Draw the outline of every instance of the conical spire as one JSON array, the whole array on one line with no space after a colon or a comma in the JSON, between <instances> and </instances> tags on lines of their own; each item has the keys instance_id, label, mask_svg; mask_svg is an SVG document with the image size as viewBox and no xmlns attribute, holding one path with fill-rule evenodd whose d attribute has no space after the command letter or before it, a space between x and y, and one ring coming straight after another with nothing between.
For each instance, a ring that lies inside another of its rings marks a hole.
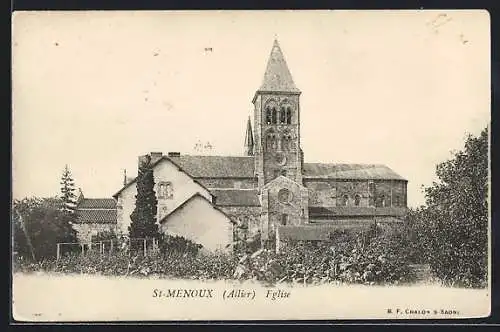
<instances>
[{"instance_id":1,"label":"conical spire","mask_svg":"<svg viewBox=\"0 0 500 332\"><path fill-rule=\"evenodd\" d=\"M244 142L245 150L245 154L246 156L250 156L253 155L253 150L254 144L252 130L250 117L249 116L247 123L247 125L245 137L245 144Z\"/></svg>"},{"instance_id":2,"label":"conical spire","mask_svg":"<svg viewBox=\"0 0 500 332\"><path fill-rule=\"evenodd\" d=\"M278 41L275 39L267 65L262 84L258 91L269 91L273 92L277 91L282 92L300 92L293 81L292 76L289 70L280 47Z\"/></svg>"}]
</instances>

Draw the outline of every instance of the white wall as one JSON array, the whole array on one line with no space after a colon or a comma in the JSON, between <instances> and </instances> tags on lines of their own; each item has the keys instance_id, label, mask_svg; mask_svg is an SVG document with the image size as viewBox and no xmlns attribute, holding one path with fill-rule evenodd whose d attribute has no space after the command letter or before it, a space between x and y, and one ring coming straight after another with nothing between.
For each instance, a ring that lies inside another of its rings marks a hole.
<instances>
[{"instance_id":1,"label":"white wall","mask_svg":"<svg viewBox=\"0 0 500 332\"><path fill-rule=\"evenodd\" d=\"M223 213L215 208L208 202L200 197L196 197L184 206L166 219L161 226L162 232L173 235L182 236L192 241L202 245L207 250L213 252L217 250L227 251L231 250L225 246L233 242L233 226L228 217Z\"/></svg>"},{"instance_id":2,"label":"white wall","mask_svg":"<svg viewBox=\"0 0 500 332\"><path fill-rule=\"evenodd\" d=\"M158 221L167 214L172 211L196 193L199 193L211 201L211 196L209 192L197 183L189 176L180 170L168 160L164 160L155 167L153 172L155 184L155 191L157 191L156 187L159 182L166 181L171 182L173 186L173 195L172 199L158 199L158 210L157 219ZM121 192L118 197L117 208L118 210L117 215L119 232L126 234L128 233L128 227L131 223L130 216L135 207L135 197L137 193L136 182Z\"/></svg>"}]
</instances>

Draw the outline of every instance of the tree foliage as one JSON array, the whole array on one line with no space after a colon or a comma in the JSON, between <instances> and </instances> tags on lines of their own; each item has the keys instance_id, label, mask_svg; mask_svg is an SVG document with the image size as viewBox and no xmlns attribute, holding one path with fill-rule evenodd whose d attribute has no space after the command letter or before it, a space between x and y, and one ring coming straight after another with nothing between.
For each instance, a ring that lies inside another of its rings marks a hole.
<instances>
[{"instance_id":1,"label":"tree foliage","mask_svg":"<svg viewBox=\"0 0 500 332\"><path fill-rule=\"evenodd\" d=\"M485 286L487 279L488 255L488 128L485 128L477 138L469 134L466 139L464 149L455 153L453 158L437 165L436 174L439 180L435 182L429 187L425 189L426 205L413 211L407 216L412 228L411 241L416 244L416 248L422 258L428 261L438 277L446 283L469 287Z\"/></svg>"},{"instance_id":2,"label":"tree foliage","mask_svg":"<svg viewBox=\"0 0 500 332\"><path fill-rule=\"evenodd\" d=\"M27 259L32 259L30 244L31 243L36 260L40 260L55 257L56 251L57 243L62 242L77 242L76 232L68 221L68 213L62 209L63 201L58 198L35 198L25 198L21 200L15 200L13 204L13 240L14 250L18 255Z\"/></svg>"},{"instance_id":3,"label":"tree foliage","mask_svg":"<svg viewBox=\"0 0 500 332\"><path fill-rule=\"evenodd\" d=\"M61 198L63 203L62 210L70 214L75 213L76 207L76 199L74 179L68 166L69 165L65 165L61 179Z\"/></svg>"},{"instance_id":4,"label":"tree foliage","mask_svg":"<svg viewBox=\"0 0 500 332\"><path fill-rule=\"evenodd\" d=\"M158 238L160 234L156 221L157 207L157 200L154 188L154 180L153 171L151 167L150 158L148 158L147 161L139 166L137 184L137 193L136 197L135 208L131 215L131 224L128 229L130 238Z\"/></svg>"}]
</instances>

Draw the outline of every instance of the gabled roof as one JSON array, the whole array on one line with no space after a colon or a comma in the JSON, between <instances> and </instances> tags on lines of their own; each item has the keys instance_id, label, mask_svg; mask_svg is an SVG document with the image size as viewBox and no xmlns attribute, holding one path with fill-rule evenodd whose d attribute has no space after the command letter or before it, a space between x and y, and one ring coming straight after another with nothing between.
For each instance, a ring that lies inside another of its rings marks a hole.
<instances>
[{"instance_id":1,"label":"gabled roof","mask_svg":"<svg viewBox=\"0 0 500 332\"><path fill-rule=\"evenodd\" d=\"M210 191L216 199L215 201L215 205L220 206L261 206L258 194L258 190L252 189L211 189Z\"/></svg>"},{"instance_id":2,"label":"gabled roof","mask_svg":"<svg viewBox=\"0 0 500 332\"><path fill-rule=\"evenodd\" d=\"M183 172L192 178L193 176L189 173L182 167L179 165L179 161L178 160L174 160L174 157L170 157L164 156L150 166L153 168L155 167L162 162L167 161L171 162L172 164L178 168L178 170ZM115 198L124 190L133 184L137 182L137 177L136 177L129 182L116 193L112 196ZM193 179L193 181L208 191L209 191L204 185L195 179Z\"/></svg>"},{"instance_id":3,"label":"gabled roof","mask_svg":"<svg viewBox=\"0 0 500 332\"><path fill-rule=\"evenodd\" d=\"M277 40L275 39L271 52L261 86L258 91L265 92L293 92L298 93L301 91L296 87L282 52Z\"/></svg>"},{"instance_id":4,"label":"gabled roof","mask_svg":"<svg viewBox=\"0 0 500 332\"><path fill-rule=\"evenodd\" d=\"M116 201L112 198L85 198L81 199L77 206L78 209L115 209L116 207Z\"/></svg>"},{"instance_id":5,"label":"gabled roof","mask_svg":"<svg viewBox=\"0 0 500 332\"><path fill-rule=\"evenodd\" d=\"M388 180L406 180L387 166L380 164L341 164L319 163L304 163L303 168L304 172L302 176L306 179L320 178L343 179L370 179L375 180L379 179Z\"/></svg>"},{"instance_id":6,"label":"gabled roof","mask_svg":"<svg viewBox=\"0 0 500 332\"><path fill-rule=\"evenodd\" d=\"M165 222L168 217L172 215L186 206L192 201L196 198L201 198L209 204L216 210L220 212L226 216L230 221L231 223L236 224L236 222L231 219L227 214L218 207L211 202L205 197L199 193L195 193L195 194L178 206L168 214L161 219L159 223L161 224Z\"/></svg>"},{"instance_id":7,"label":"gabled roof","mask_svg":"<svg viewBox=\"0 0 500 332\"><path fill-rule=\"evenodd\" d=\"M250 156L204 156L183 155L175 157L167 157L176 163L186 172L193 177L202 178L254 178L254 157Z\"/></svg>"}]
</instances>

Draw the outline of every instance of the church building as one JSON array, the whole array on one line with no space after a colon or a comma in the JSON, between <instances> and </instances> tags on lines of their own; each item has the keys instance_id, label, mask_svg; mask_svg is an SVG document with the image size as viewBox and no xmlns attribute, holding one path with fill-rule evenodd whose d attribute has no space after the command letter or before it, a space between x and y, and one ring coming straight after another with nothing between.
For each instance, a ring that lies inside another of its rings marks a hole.
<instances>
[{"instance_id":1,"label":"church building","mask_svg":"<svg viewBox=\"0 0 500 332\"><path fill-rule=\"evenodd\" d=\"M253 97L253 122L249 117L241 156L210 156L184 155L177 152L154 152L138 158L139 163L148 162L152 164L158 202L157 219L162 231L176 235L181 235L201 244L209 251L227 250L237 230L249 237L259 233L264 242L289 238L316 240L326 238L331 230L348 227L365 228L375 223L382 224L401 223L407 211L407 180L385 165L371 164L306 163L301 145L300 122L302 109L300 103L301 92L295 84L279 44L275 39L269 58L262 83ZM126 234L131 221L130 216L135 206L136 179L125 179L124 186L112 196L116 201L116 232Z\"/></svg>"}]
</instances>

